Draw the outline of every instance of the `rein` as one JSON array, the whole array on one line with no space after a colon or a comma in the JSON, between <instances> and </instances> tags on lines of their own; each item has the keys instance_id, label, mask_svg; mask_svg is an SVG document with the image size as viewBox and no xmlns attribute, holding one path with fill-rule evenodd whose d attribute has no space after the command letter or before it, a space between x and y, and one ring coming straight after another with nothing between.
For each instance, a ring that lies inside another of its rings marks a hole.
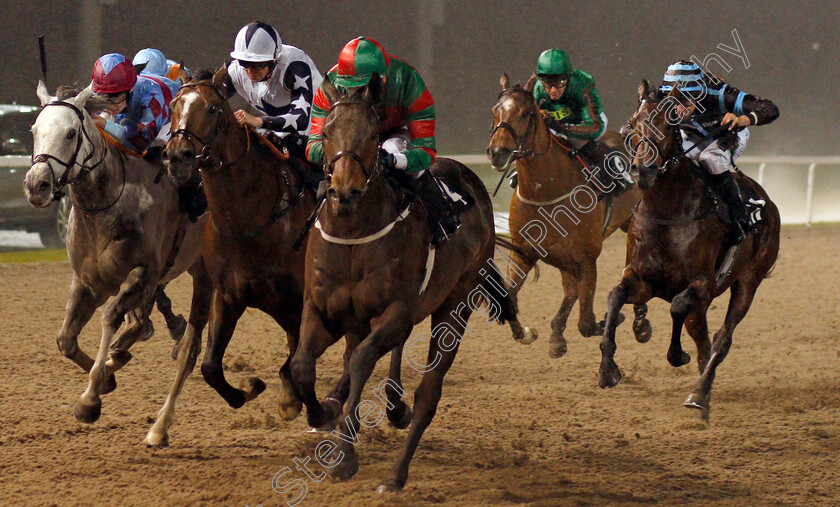
<instances>
[{"instance_id":1,"label":"rein","mask_svg":"<svg viewBox=\"0 0 840 507\"><path fill-rule=\"evenodd\" d=\"M60 106L69 108L75 113L80 122L81 128L76 137L77 141L75 149L70 161L66 162L48 153L41 153L31 158L31 164L44 163L50 168L53 191L53 200L58 201L66 195L64 188L78 181L101 165L107 156L108 150L107 145L99 159L94 165L86 165L95 154L96 150L94 143L85 127L85 119L83 111L74 105L67 102L55 100L44 104L43 108L51 106ZM71 203L82 211L91 212L103 211L113 206L121 197L125 188L126 182L124 160L120 157L123 179L120 191L116 198L108 205L96 208L84 208L71 199ZM91 149L80 164L77 159L82 146L83 138L91 145ZM65 168L60 176L56 177L55 170L52 165L53 161ZM80 167L78 174L72 178L67 177L74 166Z\"/></svg>"}]
</instances>

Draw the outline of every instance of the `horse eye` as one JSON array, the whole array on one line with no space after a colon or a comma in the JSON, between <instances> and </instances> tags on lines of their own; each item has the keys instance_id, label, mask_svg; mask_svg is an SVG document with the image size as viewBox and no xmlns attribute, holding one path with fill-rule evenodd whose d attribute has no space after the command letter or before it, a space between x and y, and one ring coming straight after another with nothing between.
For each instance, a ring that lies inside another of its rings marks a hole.
<instances>
[{"instance_id":1,"label":"horse eye","mask_svg":"<svg viewBox=\"0 0 840 507\"><path fill-rule=\"evenodd\" d=\"M208 113L214 114L218 112L219 110L219 108L218 107L214 105L215 106L210 106L208 109Z\"/></svg>"},{"instance_id":2,"label":"horse eye","mask_svg":"<svg viewBox=\"0 0 840 507\"><path fill-rule=\"evenodd\" d=\"M70 130L66 135L66 139L68 140L72 140L76 135L76 131L74 130Z\"/></svg>"}]
</instances>

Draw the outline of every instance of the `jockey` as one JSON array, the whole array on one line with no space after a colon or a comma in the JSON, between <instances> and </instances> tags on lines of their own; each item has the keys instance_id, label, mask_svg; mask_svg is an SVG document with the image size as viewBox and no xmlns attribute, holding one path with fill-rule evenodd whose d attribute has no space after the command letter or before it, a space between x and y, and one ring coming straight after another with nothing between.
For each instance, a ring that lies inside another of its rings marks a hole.
<instances>
[{"instance_id":1,"label":"jockey","mask_svg":"<svg viewBox=\"0 0 840 507\"><path fill-rule=\"evenodd\" d=\"M449 198L445 197L431 171L427 170L436 157L435 128L435 110L434 101L418 71L403 60L387 54L377 41L364 37L359 37L347 43L341 51L337 64L327 73L326 78L343 94L355 88L367 84L374 72L382 76L383 90L380 101L382 109L380 127L380 159L387 167L406 171L412 179L399 178L425 202L434 245L440 244L461 225ZM319 88L314 99L312 117L312 128L306 150L307 157L311 162L319 165L323 163L322 130L330 105L323 90Z\"/></svg>"},{"instance_id":2,"label":"jockey","mask_svg":"<svg viewBox=\"0 0 840 507\"><path fill-rule=\"evenodd\" d=\"M563 139L596 166L602 166L607 157L613 150L597 140L606 130L607 118L603 111L600 98L591 75L581 70L573 70L570 60L564 51L557 49L548 49L541 53L538 59L536 71L538 80L533 89L533 96L549 128L553 134ZM612 167L614 174L625 172L623 168Z\"/></svg>"},{"instance_id":3,"label":"jockey","mask_svg":"<svg viewBox=\"0 0 840 507\"><path fill-rule=\"evenodd\" d=\"M160 50L152 48L146 48L137 52L132 61L135 68L139 68L141 74L148 74L165 77L176 83L179 88L182 84L179 76L180 65L172 60L167 59ZM189 69L183 68L188 75L191 75ZM173 91L177 95L177 89ZM146 64L141 68L140 66Z\"/></svg>"},{"instance_id":4,"label":"jockey","mask_svg":"<svg viewBox=\"0 0 840 507\"><path fill-rule=\"evenodd\" d=\"M172 89L177 90L177 85L165 77L146 75L137 75L135 68L122 54L112 53L100 57L95 63L92 74L92 89L95 94L105 97L107 103L106 108L109 118L97 115L93 117L96 124L108 134L127 148L136 152L143 152L153 144L162 146L166 142L170 117L169 104L173 98Z\"/></svg>"},{"instance_id":5,"label":"jockey","mask_svg":"<svg viewBox=\"0 0 840 507\"><path fill-rule=\"evenodd\" d=\"M737 232L736 242L754 230L736 183L730 171L731 164L744 152L749 136L747 126L771 123L779 116L778 108L769 100L748 94L730 86L717 76L707 75L693 61L681 60L669 66L659 89L661 93L668 93L679 82L682 102L688 104L680 125L684 149L689 150L685 156L696 161L708 172L715 191L730 209L740 228ZM717 127L726 125L730 126L710 138L710 132Z\"/></svg>"},{"instance_id":6,"label":"jockey","mask_svg":"<svg viewBox=\"0 0 840 507\"><path fill-rule=\"evenodd\" d=\"M305 52L294 46L283 44L279 34L272 26L260 21L255 21L243 27L236 36L234 48L230 55L234 60L227 64L228 80L228 99L236 92L263 115L254 116L243 110L235 111L236 119L240 124L267 131L272 134L268 138L282 139L281 143L296 157L305 161L305 146L310 127L310 114L314 91L321 85L322 77L313 61Z\"/></svg>"}]
</instances>

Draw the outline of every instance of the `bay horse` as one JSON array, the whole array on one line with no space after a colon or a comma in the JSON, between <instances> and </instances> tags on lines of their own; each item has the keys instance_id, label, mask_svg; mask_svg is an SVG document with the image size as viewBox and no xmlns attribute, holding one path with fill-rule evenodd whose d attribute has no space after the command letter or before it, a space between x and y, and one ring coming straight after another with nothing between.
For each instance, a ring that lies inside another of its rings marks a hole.
<instances>
[{"instance_id":1,"label":"bay horse","mask_svg":"<svg viewBox=\"0 0 840 507\"><path fill-rule=\"evenodd\" d=\"M617 229L626 227L640 194L635 186L621 193L608 208L607 199L597 202L590 196L590 205L581 208L577 201L577 195L590 178L571 148L552 136L532 96L537 74L532 75L524 87L519 84L512 86L506 73L500 79L501 94L493 108L493 126L487 153L494 169L505 173L515 161L518 174L518 184L510 205L510 229L512 242L522 253L513 252L507 268L508 288L512 295L514 303L528 273L540 260L561 270L564 295L559 309L551 323L552 334L549 344L549 357L562 357L568 351L564 332L573 306L580 298L578 330L585 338L603 333L604 321L597 322L593 310L597 273L597 259L601 252L603 241ZM647 342L651 335L651 326L646 317L647 307L640 305L635 308L634 332L638 341ZM515 318L510 323L514 338L521 343L530 345L537 337L537 330L528 327L523 328ZM608 131L599 139L613 149L625 153L621 137L616 132ZM611 179L602 172L596 178L605 186Z\"/></svg>"},{"instance_id":2,"label":"bay horse","mask_svg":"<svg viewBox=\"0 0 840 507\"><path fill-rule=\"evenodd\" d=\"M47 206L67 191L73 204L68 226L67 252L73 271L64 321L57 340L60 351L90 374L88 386L72 410L79 421L93 423L101 414L101 395L115 389L114 373L127 363L131 356L128 350L137 340L148 338L146 324L154 299L166 306L169 298L161 298L163 285L188 270L193 278L193 296L186 337L200 336L207 319L207 308L212 288L200 255L205 217L191 224L179 210L178 196L174 185L164 179L155 185L158 168L142 159L128 156L101 135L86 108L92 92L90 86L73 96L57 98L50 96L43 82L39 82L37 93L43 107L32 128L34 142L33 163L25 178L24 189L29 202L36 207ZM102 312L101 341L94 361L78 347L78 336L95 311L112 297ZM125 319L129 328L114 341L115 334Z\"/></svg>"},{"instance_id":3,"label":"bay horse","mask_svg":"<svg viewBox=\"0 0 840 507\"><path fill-rule=\"evenodd\" d=\"M392 400L402 398L402 387L386 379L375 392L383 401L387 392L387 415L396 427L411 426L390 478L379 485L378 492L401 490L407 481L409 465L421 437L434 416L441 395L443 379L452 364L469 319L481 300L487 303L499 324L514 316L499 274L492 265L495 245L494 220L490 198L480 179L470 169L452 160L439 158L430 169L450 187L469 194L475 205L461 215L462 227L447 241L433 250L429 247L431 235L421 203L396 189L386 176L377 156L379 145L379 118L374 106L383 92L381 80L375 72L368 83L343 97L326 79L321 86L331 106L324 125L324 154L329 183L326 203L307 244L305 299L300 345L292 360L293 381L304 397L310 427L320 427L336 416L332 407L324 407L315 395L316 359L343 335L354 338L349 358L350 392L336 436L341 436L331 453L329 474L336 479L349 479L359 470L354 438L361 425L370 427L385 417L371 400L360 400L363 389L378 360L389 351L405 344L414 326L431 315L433 332L426 366L414 366L425 373L415 393L414 413L407 417L393 412ZM370 416L377 412L380 417L374 422ZM406 359L411 359L408 345Z\"/></svg>"},{"instance_id":4,"label":"bay horse","mask_svg":"<svg viewBox=\"0 0 840 507\"><path fill-rule=\"evenodd\" d=\"M211 217L205 235L204 260L214 287L205 355L201 368L204 379L235 409L265 391L265 383L257 377L249 379L243 389L232 387L225 378L222 360L238 321L247 307L256 308L272 317L286 333L290 354L280 369L280 416L285 420L295 419L302 408L291 379L289 363L298 346L303 305L305 249L295 250L293 245L315 207L314 192L303 184L303 176L294 170L287 156L258 141L257 134L239 126L226 97L225 79L227 71L223 65L215 74L205 71L196 72L196 80L185 83L172 103L172 136L163 154L170 176L179 186L199 176L202 180ZM184 338L181 349L189 352L190 361L180 364L173 389L155 424L148 433L146 443L151 446L166 445L176 400L185 379L193 369L201 343ZM349 387L349 375L345 373L327 398L339 407L344 403ZM400 351L395 355L399 369Z\"/></svg>"},{"instance_id":5,"label":"bay horse","mask_svg":"<svg viewBox=\"0 0 840 507\"><path fill-rule=\"evenodd\" d=\"M760 185L740 172L734 175L741 190L765 202L757 230L738 245L730 271L718 281L720 268L729 249L730 225L719 218L720 209L696 171L703 171L685 156L679 128L678 86L663 98L645 79L639 87L640 105L628 125L634 147L631 172L641 191L641 201L631 220L627 240L626 264L619 283L609 294L607 322L601 343L602 359L599 372L599 385L603 388L616 386L621 379L621 373L614 360L616 315L624 303L642 304L655 297L670 302L673 327L667 359L675 368L688 363L691 357L681 349L680 337L684 323L697 348L697 363L701 376L685 403L686 407L700 409L702 418L708 420L711 387L718 367L729 353L734 329L747 313L759 285L769 274L777 258L779 246L780 218L777 208ZM713 345L709 341L706 312L711 302L726 290L730 290L730 301L723 325L715 335Z\"/></svg>"}]
</instances>

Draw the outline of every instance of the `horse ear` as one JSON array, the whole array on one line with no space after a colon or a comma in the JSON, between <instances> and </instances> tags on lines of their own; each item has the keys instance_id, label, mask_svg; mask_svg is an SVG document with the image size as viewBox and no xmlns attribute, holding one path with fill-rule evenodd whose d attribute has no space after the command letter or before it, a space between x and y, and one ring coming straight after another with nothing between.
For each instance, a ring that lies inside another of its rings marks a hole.
<instances>
[{"instance_id":1,"label":"horse ear","mask_svg":"<svg viewBox=\"0 0 840 507\"><path fill-rule=\"evenodd\" d=\"M228 92L227 87L227 83L229 79L228 73L226 65L222 65L215 73L212 79L212 83L215 87L221 91L223 95L227 95Z\"/></svg>"},{"instance_id":2,"label":"horse ear","mask_svg":"<svg viewBox=\"0 0 840 507\"><path fill-rule=\"evenodd\" d=\"M39 80L36 89L36 94L40 101L42 106L51 101L53 98L49 93L45 84L42 80Z\"/></svg>"},{"instance_id":3,"label":"horse ear","mask_svg":"<svg viewBox=\"0 0 840 507\"><path fill-rule=\"evenodd\" d=\"M510 80L507 74L503 73L501 76L499 84L502 92L510 87Z\"/></svg>"},{"instance_id":4,"label":"horse ear","mask_svg":"<svg viewBox=\"0 0 840 507\"><path fill-rule=\"evenodd\" d=\"M182 60L178 65L178 70L177 75L182 84L185 84L193 81L192 77L187 72L183 64Z\"/></svg>"},{"instance_id":5,"label":"horse ear","mask_svg":"<svg viewBox=\"0 0 840 507\"><path fill-rule=\"evenodd\" d=\"M330 105L334 104L340 96L340 94L333 84L329 81L330 80L326 78L322 80L321 89L325 97Z\"/></svg>"},{"instance_id":6,"label":"horse ear","mask_svg":"<svg viewBox=\"0 0 840 507\"><path fill-rule=\"evenodd\" d=\"M148 62L146 62L139 64L135 64L134 67L136 74L139 75L143 72L148 64Z\"/></svg>"},{"instance_id":7,"label":"horse ear","mask_svg":"<svg viewBox=\"0 0 840 507\"><path fill-rule=\"evenodd\" d=\"M92 94L92 89L93 81L88 86L76 95L72 100L75 106L80 109L84 109L85 105Z\"/></svg>"},{"instance_id":8,"label":"horse ear","mask_svg":"<svg viewBox=\"0 0 840 507\"><path fill-rule=\"evenodd\" d=\"M650 93L651 89L651 85L647 79L643 79L640 83L638 88L639 100L640 104Z\"/></svg>"},{"instance_id":9,"label":"horse ear","mask_svg":"<svg viewBox=\"0 0 840 507\"><path fill-rule=\"evenodd\" d=\"M527 82L525 86L525 90L528 92L533 92L534 87L536 83L537 77L536 73L533 73L532 75Z\"/></svg>"},{"instance_id":10,"label":"horse ear","mask_svg":"<svg viewBox=\"0 0 840 507\"><path fill-rule=\"evenodd\" d=\"M382 78L377 72L373 72L367 85L366 86L366 90L364 96L366 101L367 101L371 104L376 104L379 100L382 90Z\"/></svg>"}]
</instances>

